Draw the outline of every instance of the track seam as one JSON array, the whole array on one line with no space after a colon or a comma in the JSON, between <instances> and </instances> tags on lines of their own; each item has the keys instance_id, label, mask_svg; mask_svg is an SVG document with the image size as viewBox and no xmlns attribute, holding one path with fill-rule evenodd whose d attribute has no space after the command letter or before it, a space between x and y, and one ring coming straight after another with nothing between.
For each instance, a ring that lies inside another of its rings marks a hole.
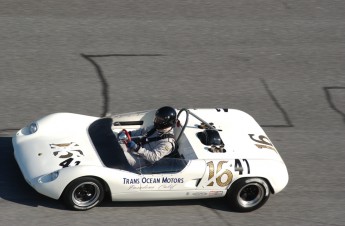
<instances>
[{"instance_id":1,"label":"track seam","mask_svg":"<svg viewBox=\"0 0 345 226\"><path fill-rule=\"evenodd\" d=\"M286 123L285 125L261 125L261 127L270 127L283 128L287 128L294 127L294 126L287 112L278 101L276 97L275 97L273 93L269 88L265 80L264 79L260 79L266 91L273 102L275 106L276 106L283 116L284 119Z\"/></svg>"},{"instance_id":2,"label":"track seam","mask_svg":"<svg viewBox=\"0 0 345 226\"><path fill-rule=\"evenodd\" d=\"M93 58L114 57L150 57L165 56L162 54L102 54L98 55L86 54L81 54L82 57L88 61L95 67L97 74L97 75L101 82L102 90L103 103L102 112L100 116L104 117L110 114L109 109L109 100L110 102L109 93L109 84L105 77L101 67Z\"/></svg>"}]
</instances>

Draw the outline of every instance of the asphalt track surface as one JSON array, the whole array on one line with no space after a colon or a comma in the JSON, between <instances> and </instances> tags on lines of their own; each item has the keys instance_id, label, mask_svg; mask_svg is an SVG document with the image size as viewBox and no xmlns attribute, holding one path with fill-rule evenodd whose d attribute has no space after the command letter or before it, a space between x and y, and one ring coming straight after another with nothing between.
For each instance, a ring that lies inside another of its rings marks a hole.
<instances>
[{"instance_id":1,"label":"asphalt track surface","mask_svg":"<svg viewBox=\"0 0 345 226\"><path fill-rule=\"evenodd\" d=\"M345 225L345 163L345 1L300 0L290 1L167 1L6 1L2 0L0 10L0 210L0 225L224 225ZM231 212L222 200L175 201L115 203L108 202L87 212L67 211L59 202L39 195L25 183L13 158L10 136L17 130L36 118L55 112L70 112L100 116L108 114L156 108L163 105L172 105L176 107L221 107L240 109L249 113L262 125L277 148L288 167L290 179L287 188L280 193L271 197L264 207L254 212L242 214Z\"/></svg>"}]
</instances>

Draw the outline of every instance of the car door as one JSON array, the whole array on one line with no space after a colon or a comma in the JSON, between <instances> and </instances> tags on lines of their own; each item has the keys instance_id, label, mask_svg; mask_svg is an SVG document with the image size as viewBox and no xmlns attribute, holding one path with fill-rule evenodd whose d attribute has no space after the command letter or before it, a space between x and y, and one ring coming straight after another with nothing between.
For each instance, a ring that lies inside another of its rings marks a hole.
<instances>
[{"instance_id":1,"label":"car door","mask_svg":"<svg viewBox=\"0 0 345 226\"><path fill-rule=\"evenodd\" d=\"M198 183L199 183L205 171L205 162L202 160L188 160L176 158L165 158L156 163L152 166L141 169L141 179L140 188L142 195L143 193L148 200L181 199L182 199L189 195L190 195L190 191L197 190Z\"/></svg>"}]
</instances>

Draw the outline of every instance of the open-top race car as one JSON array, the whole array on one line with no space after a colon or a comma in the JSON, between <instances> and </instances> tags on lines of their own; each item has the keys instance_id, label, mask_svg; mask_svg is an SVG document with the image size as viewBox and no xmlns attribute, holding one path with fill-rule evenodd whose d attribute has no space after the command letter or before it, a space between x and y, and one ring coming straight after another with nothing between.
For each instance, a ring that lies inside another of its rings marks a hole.
<instances>
[{"instance_id":1,"label":"open-top race car","mask_svg":"<svg viewBox=\"0 0 345 226\"><path fill-rule=\"evenodd\" d=\"M263 130L253 118L242 111L231 109L179 109L177 124L174 128L175 147L172 153L152 165L141 168L134 168L123 158L118 155L120 147L116 134L123 130L129 131L153 125L154 110L115 115L110 117L102 118L69 113L55 113L42 118L19 130L13 138L13 143L15 158L26 181L38 192L54 199L61 199L69 208L77 210L86 210L98 205L106 196L115 201L135 201L197 199L224 197L233 211L246 212L251 211L260 207L266 202L270 195L280 192L288 183L288 171L278 152ZM120 158L122 164L118 164Z\"/></svg>"}]
</instances>

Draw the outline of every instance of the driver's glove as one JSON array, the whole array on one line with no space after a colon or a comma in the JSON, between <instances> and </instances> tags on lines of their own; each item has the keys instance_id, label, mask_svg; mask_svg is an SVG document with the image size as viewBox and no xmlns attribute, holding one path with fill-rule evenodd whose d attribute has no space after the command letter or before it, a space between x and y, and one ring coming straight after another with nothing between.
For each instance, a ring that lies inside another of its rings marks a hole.
<instances>
[{"instance_id":1,"label":"driver's glove","mask_svg":"<svg viewBox=\"0 0 345 226\"><path fill-rule=\"evenodd\" d=\"M122 130L119 134L118 132L118 139L123 140L127 140L128 138L124 132Z\"/></svg>"},{"instance_id":2,"label":"driver's glove","mask_svg":"<svg viewBox=\"0 0 345 226\"><path fill-rule=\"evenodd\" d=\"M137 152L139 148L137 144L133 141L131 141L127 143L127 148L131 151Z\"/></svg>"},{"instance_id":3,"label":"driver's glove","mask_svg":"<svg viewBox=\"0 0 345 226\"><path fill-rule=\"evenodd\" d=\"M124 132L120 132L118 135L118 140L122 141L123 143L127 144L128 138Z\"/></svg>"}]
</instances>

